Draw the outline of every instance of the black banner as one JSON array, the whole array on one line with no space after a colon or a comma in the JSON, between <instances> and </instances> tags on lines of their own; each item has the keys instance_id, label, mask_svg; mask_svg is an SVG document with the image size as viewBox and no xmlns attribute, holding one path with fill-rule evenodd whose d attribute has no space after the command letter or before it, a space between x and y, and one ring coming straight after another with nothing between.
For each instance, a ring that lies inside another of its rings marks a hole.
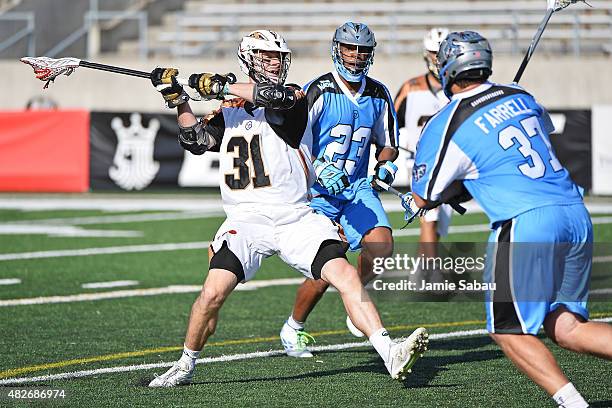
<instances>
[{"instance_id":1,"label":"black banner","mask_svg":"<svg viewBox=\"0 0 612 408\"><path fill-rule=\"evenodd\" d=\"M551 110L550 113L556 128L556 132L550 136L551 141L557 157L564 167L568 169L574 182L588 191L592 188L592 153L591 141L592 137L591 110Z\"/></svg>"},{"instance_id":2,"label":"black banner","mask_svg":"<svg viewBox=\"0 0 612 408\"><path fill-rule=\"evenodd\" d=\"M177 142L178 126L175 114L156 114L91 112L90 152L90 186L92 190L143 190L150 188L178 187L178 176L184 159L184 151Z\"/></svg>"},{"instance_id":3,"label":"black banner","mask_svg":"<svg viewBox=\"0 0 612 408\"><path fill-rule=\"evenodd\" d=\"M177 141L178 127L175 114L156 114L91 112L90 155L90 189L95 190L140 190L166 188L218 186L218 163L217 154L209 153L202 156L193 156L185 153ZM591 164L591 110L551 110L550 112L557 131L550 137L558 159L569 171L574 181L589 191L592 185Z\"/></svg>"}]
</instances>

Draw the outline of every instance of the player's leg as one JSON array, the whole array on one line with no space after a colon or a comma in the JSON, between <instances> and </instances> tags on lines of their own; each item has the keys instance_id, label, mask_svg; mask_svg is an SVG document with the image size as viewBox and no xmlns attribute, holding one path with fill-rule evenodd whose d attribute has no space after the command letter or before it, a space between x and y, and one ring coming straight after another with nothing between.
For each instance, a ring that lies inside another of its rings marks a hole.
<instances>
[{"instance_id":1,"label":"player's leg","mask_svg":"<svg viewBox=\"0 0 612 408\"><path fill-rule=\"evenodd\" d=\"M544 324L545 331L550 338L561 347L575 352L589 354L605 359L612 360L612 325L602 322L587 321L581 316L570 311L565 306L561 306L546 317Z\"/></svg>"},{"instance_id":2,"label":"player's leg","mask_svg":"<svg viewBox=\"0 0 612 408\"><path fill-rule=\"evenodd\" d=\"M544 325L547 335L560 346L572 351L594 355L608 360L612 359L612 326L606 323L588 321L587 301L592 261L592 225L584 206L571 206L563 210L565 218L573 219L573 234L566 241L575 243L571 244L560 244L564 258L564 263L562 271L562 282L556 294L555 301L551 306L551 312L547 315Z\"/></svg>"},{"instance_id":3,"label":"player's leg","mask_svg":"<svg viewBox=\"0 0 612 408\"><path fill-rule=\"evenodd\" d=\"M331 284L337 289L341 296L348 314L356 321L361 330L369 336L370 340L383 359L392 376L398 378L413 365L417 358L425 351L428 342L426 330L420 327L405 341L398 345L392 342L383 327L376 309L365 290L355 268L346 261L346 245L341 239L338 227L325 217L311 212L292 225L286 226L280 236L281 245L279 255L284 261L298 269L308 277L317 280L322 279Z\"/></svg>"},{"instance_id":4,"label":"player's leg","mask_svg":"<svg viewBox=\"0 0 612 408\"><path fill-rule=\"evenodd\" d=\"M420 218L420 231L419 246L417 256L422 256L425 258L436 258L439 256L438 245L440 238L447 235L452 211L448 205L443 205L429 211L424 216ZM416 281L426 280L433 283L439 282L443 282L445 278L442 270L432 269L420 270L414 271L413 280Z\"/></svg>"},{"instance_id":5,"label":"player's leg","mask_svg":"<svg viewBox=\"0 0 612 408\"><path fill-rule=\"evenodd\" d=\"M299 287L296 293L295 301L290 318L293 320L292 325L298 324L302 327L295 327L296 329L300 328L301 330L308 316L322 297L329 286L327 282L320 280L306 279Z\"/></svg>"},{"instance_id":6,"label":"player's leg","mask_svg":"<svg viewBox=\"0 0 612 408\"><path fill-rule=\"evenodd\" d=\"M208 339L215 332L220 308L238 283L251 279L260 265L263 257L263 252L252 251L250 243L264 240L261 231L267 227L260 225L251 225L227 220L219 229L209 251L210 261L208 274L199 295L192 305L185 338L183 352L179 360L167 371L150 382L149 387L171 387L191 383L195 369L195 363ZM254 236L249 231L260 231ZM236 230L241 231L240 236L236 235Z\"/></svg>"},{"instance_id":7,"label":"player's leg","mask_svg":"<svg viewBox=\"0 0 612 408\"><path fill-rule=\"evenodd\" d=\"M393 240L390 228L378 226L371 229L364 234L361 243L362 249L359 256L358 271L361 281L365 285L376 277L377 275L373 273L373 269L374 259L379 258L386 258L391 256L393 252Z\"/></svg>"},{"instance_id":8,"label":"player's leg","mask_svg":"<svg viewBox=\"0 0 612 408\"><path fill-rule=\"evenodd\" d=\"M191 383L195 367L195 363L208 338L215 332L219 310L226 299L238 283L236 273L223 269L210 269L206 280L198 297L193 303L188 323L183 352L180 359L165 373L157 377L149 383L149 387L171 387Z\"/></svg>"},{"instance_id":9,"label":"player's leg","mask_svg":"<svg viewBox=\"0 0 612 408\"><path fill-rule=\"evenodd\" d=\"M312 355L308 350L304 341L299 340L309 338L305 336L304 326L307 318L322 297L329 286L328 283L323 280L306 279L298 288L292 312L285 322L280 332L281 342L290 356L301 357L312 357ZM341 202L331 197L323 196L317 196L311 202L309 207L332 220L336 218L340 211L341 207Z\"/></svg>"},{"instance_id":10,"label":"player's leg","mask_svg":"<svg viewBox=\"0 0 612 408\"><path fill-rule=\"evenodd\" d=\"M404 379L406 374L410 372L417 360L427 350L428 340L428 334L424 328L418 328L405 340L399 343L393 342L383 325L378 312L364 287L356 270L345 258L337 257L327 261L321 271L321 277L336 288L341 297L349 318L358 329L367 336L370 342L383 360L388 371L393 379Z\"/></svg>"},{"instance_id":11,"label":"player's leg","mask_svg":"<svg viewBox=\"0 0 612 408\"><path fill-rule=\"evenodd\" d=\"M506 356L512 361L514 365L548 393L552 395L564 385L570 382L562 372L550 350L534 335L524 334L490 334L494 341L499 345Z\"/></svg>"},{"instance_id":12,"label":"player's leg","mask_svg":"<svg viewBox=\"0 0 612 408\"><path fill-rule=\"evenodd\" d=\"M199 295L192 306L190 315L184 344L187 349L192 350L201 350L208 339L215 332L218 316L218 312L226 299L238 283L238 279L235 273L229 271L224 269L211 269L208 274L207 278Z\"/></svg>"},{"instance_id":13,"label":"player's leg","mask_svg":"<svg viewBox=\"0 0 612 408\"><path fill-rule=\"evenodd\" d=\"M373 263L375 258L382 258L391 256L393 249L393 240L391 232L391 226L378 195L366 181L358 189L353 200L345 204L340 215L339 220L343 228L352 251L361 249L358 266L358 270L362 283L366 284L376 276L373 272Z\"/></svg>"},{"instance_id":14,"label":"player's leg","mask_svg":"<svg viewBox=\"0 0 612 408\"><path fill-rule=\"evenodd\" d=\"M492 235L492 241L496 242L487 258L487 273L496 285L495 291L487 297L487 329L509 359L534 382L548 393L560 405L567 407L587 407L588 405L561 370L551 352L536 336L540 328L552 310L552 302L559 289L556 277L557 271L562 270L564 259L559 253L558 246L553 243L566 241L565 231L572 229L563 224L566 220L566 214L558 214L552 206L540 209L532 210L504 223Z\"/></svg>"},{"instance_id":15,"label":"player's leg","mask_svg":"<svg viewBox=\"0 0 612 408\"><path fill-rule=\"evenodd\" d=\"M359 189L351 202L346 203L340 216L340 221L350 245L351 250L361 249L358 261L358 271L361 281L365 285L377 276L373 272L374 259L390 257L393 251L393 241L390 224L378 195L366 182ZM348 316L345 323L352 334L357 337L363 337L363 333L359 331Z\"/></svg>"}]
</instances>

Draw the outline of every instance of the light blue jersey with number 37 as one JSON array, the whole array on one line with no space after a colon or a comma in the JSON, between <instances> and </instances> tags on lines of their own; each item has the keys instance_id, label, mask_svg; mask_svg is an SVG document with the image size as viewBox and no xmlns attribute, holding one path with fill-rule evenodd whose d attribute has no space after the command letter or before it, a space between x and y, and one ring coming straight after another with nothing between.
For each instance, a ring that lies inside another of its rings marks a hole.
<instances>
[{"instance_id":1,"label":"light blue jersey with number 37","mask_svg":"<svg viewBox=\"0 0 612 408\"><path fill-rule=\"evenodd\" d=\"M455 95L450 103L433 117L423 130L417 149L412 180L412 191L427 200L437 201L442 191L454 180L464 180L464 185L488 215L492 224L510 219L529 210L550 205L566 205L583 202L580 190L571 179L569 173L556 158L549 139L553 127L548 114L526 91L517 86L505 86L487 83L469 91Z\"/></svg>"},{"instance_id":2,"label":"light blue jersey with number 37","mask_svg":"<svg viewBox=\"0 0 612 408\"><path fill-rule=\"evenodd\" d=\"M312 132L313 141L304 141L312 145L312 154L316 157L327 156L338 168L346 170L351 185L335 198L352 200L357 192L366 182L371 145L374 144L379 147L395 147L397 138L397 121L392 99L387 89L383 84L368 77L364 78L358 92L352 94L340 79L336 72L323 75L305 86L309 109L309 125ZM316 183L313 187L314 195L328 195L327 191Z\"/></svg>"}]
</instances>

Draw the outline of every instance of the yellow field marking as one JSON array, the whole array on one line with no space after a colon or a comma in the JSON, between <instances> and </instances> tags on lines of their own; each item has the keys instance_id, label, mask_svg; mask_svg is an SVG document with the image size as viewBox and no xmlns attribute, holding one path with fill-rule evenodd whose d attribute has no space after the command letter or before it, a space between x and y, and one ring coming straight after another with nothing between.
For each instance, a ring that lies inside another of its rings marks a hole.
<instances>
[{"instance_id":1,"label":"yellow field marking","mask_svg":"<svg viewBox=\"0 0 612 408\"><path fill-rule=\"evenodd\" d=\"M0 379L5 378L13 377L27 373L81 364L106 361L116 360L152 354L183 350L183 346L169 346L163 347L134 351L67 360L56 362L11 369L0 372ZM418 327L435 328L443 328L473 325L481 325L487 323L483 320L468 320L466 321L436 323L405 325L399 325L388 328L389 331L393 331L404 330ZM214 346L223 346L245 344L251 344L269 342L278 340L278 336L264 337L228 340L207 343L207 347ZM333 330L314 332L310 334L317 337L344 334L349 332L345 329ZM612 317L612 313L607 313L595 313L590 316L593 318Z\"/></svg>"}]
</instances>

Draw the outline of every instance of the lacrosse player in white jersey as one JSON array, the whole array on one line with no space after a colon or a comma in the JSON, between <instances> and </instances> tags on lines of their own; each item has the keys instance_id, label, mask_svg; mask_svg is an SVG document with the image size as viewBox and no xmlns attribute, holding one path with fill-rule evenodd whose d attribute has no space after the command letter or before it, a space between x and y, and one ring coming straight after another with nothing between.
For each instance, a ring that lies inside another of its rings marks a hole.
<instances>
[{"instance_id":1,"label":"lacrosse player in white jersey","mask_svg":"<svg viewBox=\"0 0 612 408\"><path fill-rule=\"evenodd\" d=\"M424 59L428 69L428 73L410 79L403 84L396 97L394 104L397 110L399 133L399 145L408 150L412 161L421 132L426 122L437 112L449 102L442 88L437 63L436 55L442 42L450 32L447 28L433 28L426 33L423 40L424 52ZM444 204L426 213L420 220L420 243L419 254L423 254L427 257L437 257L436 245L440 238L447 235L453 209L449 205ZM439 279L440 277L429 276L433 279Z\"/></svg>"},{"instance_id":2,"label":"lacrosse player in white jersey","mask_svg":"<svg viewBox=\"0 0 612 408\"><path fill-rule=\"evenodd\" d=\"M315 213L309 206L309 188L314 181L307 125L307 101L298 86L284 85L290 64L291 52L283 38L272 31L257 30L242 39L238 51L241 68L250 79L249 83L229 84L227 76L207 73L191 75L190 84L206 99L221 99L230 94L240 97L223 102L221 108L208 118L197 121L187 101L189 97L176 80L177 69L159 68L152 72L152 81L169 106L178 108L179 137L180 145L196 155L215 150L220 152L220 187L227 219L218 230L209 250L210 262L209 271L201 292L192 307L182 356L168 371L151 381L150 387L170 387L191 383L196 361L204 345L215 330L219 309L235 287L253 278L263 259L275 254L310 279L322 279L336 287L352 320L369 338L393 378L401 379L427 347L426 329L418 330L402 343L393 343L383 326L377 311L363 287L356 270L348 262L345 255L347 246L340 235L338 226L323 215ZM332 167L316 171L317 182L333 180L345 184L344 173Z\"/></svg>"}]
</instances>

